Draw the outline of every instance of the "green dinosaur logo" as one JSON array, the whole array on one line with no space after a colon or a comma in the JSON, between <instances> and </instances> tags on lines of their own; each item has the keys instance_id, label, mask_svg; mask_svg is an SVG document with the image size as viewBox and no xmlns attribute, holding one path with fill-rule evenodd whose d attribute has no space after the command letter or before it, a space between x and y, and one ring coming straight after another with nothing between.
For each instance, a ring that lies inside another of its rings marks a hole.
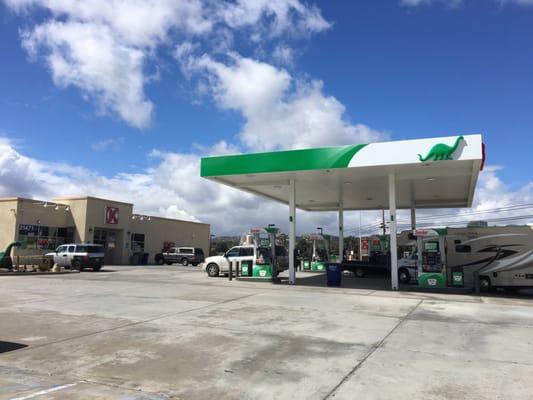
<instances>
[{"instance_id":1,"label":"green dinosaur logo","mask_svg":"<svg viewBox=\"0 0 533 400\"><path fill-rule=\"evenodd\" d=\"M457 149L461 141L465 141L463 136L459 136L456 140L453 146L450 146L443 143L439 143L434 145L425 157L422 157L419 153L418 156L420 161L423 162L431 160L435 161L440 160L453 160L452 155Z\"/></svg>"}]
</instances>

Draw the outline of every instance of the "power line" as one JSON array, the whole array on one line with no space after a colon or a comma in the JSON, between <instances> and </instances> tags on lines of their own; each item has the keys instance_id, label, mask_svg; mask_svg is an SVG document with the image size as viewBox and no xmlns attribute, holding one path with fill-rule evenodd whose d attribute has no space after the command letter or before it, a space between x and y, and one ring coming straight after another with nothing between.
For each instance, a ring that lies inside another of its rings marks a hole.
<instances>
[{"instance_id":1,"label":"power line","mask_svg":"<svg viewBox=\"0 0 533 400\"><path fill-rule=\"evenodd\" d=\"M490 209L482 210L467 211L456 213L449 214L451 213L429 215L417 217L417 221L422 220L433 220L437 219L441 217L460 217L477 215L491 213L496 213L512 211L516 211L526 209L533 208L533 203L527 203L525 204L520 204L512 205ZM380 222L373 223L361 226L361 230L367 230L371 228L375 228L380 227ZM344 232L354 232L360 228L358 227L356 228L349 229ZM408 219L399 219L398 222L404 222L409 221ZM508 217L514 219L525 219L522 217ZM460 223L464 223L462 220ZM376 220L378 219L376 216Z\"/></svg>"}]
</instances>

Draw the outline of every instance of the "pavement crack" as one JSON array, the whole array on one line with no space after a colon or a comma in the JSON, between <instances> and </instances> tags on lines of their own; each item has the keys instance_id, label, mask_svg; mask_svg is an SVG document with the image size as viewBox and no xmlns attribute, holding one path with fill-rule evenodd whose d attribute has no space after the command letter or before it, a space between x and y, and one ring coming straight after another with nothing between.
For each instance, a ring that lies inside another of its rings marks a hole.
<instances>
[{"instance_id":1,"label":"pavement crack","mask_svg":"<svg viewBox=\"0 0 533 400\"><path fill-rule=\"evenodd\" d=\"M354 375L357 370L367 361L367 359L373 355L375 351L382 347L386 340L410 317L423 302L425 300L420 300L405 316L401 317L399 321L379 342L372 346L362 359L342 378L323 398L323 400L329 399L335 396L336 391L350 378Z\"/></svg>"},{"instance_id":2,"label":"pavement crack","mask_svg":"<svg viewBox=\"0 0 533 400\"><path fill-rule=\"evenodd\" d=\"M177 312L161 314L152 318L146 319L141 321L137 321L118 326L84 334L70 337L46 343L26 347L17 351L18 353L23 352L30 351L34 349L56 344L62 343L103 333L111 332L126 328L143 324L166 318L184 314L205 309L212 307L237 301L260 294L261 292L249 294L203 306Z\"/></svg>"}]
</instances>

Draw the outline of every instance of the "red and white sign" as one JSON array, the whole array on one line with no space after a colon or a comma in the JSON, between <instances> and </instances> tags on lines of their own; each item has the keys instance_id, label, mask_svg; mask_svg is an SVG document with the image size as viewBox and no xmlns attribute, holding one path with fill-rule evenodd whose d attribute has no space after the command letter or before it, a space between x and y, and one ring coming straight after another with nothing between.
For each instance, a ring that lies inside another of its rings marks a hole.
<instances>
[{"instance_id":1,"label":"red and white sign","mask_svg":"<svg viewBox=\"0 0 533 400\"><path fill-rule=\"evenodd\" d=\"M106 206L105 217L105 223L108 224L113 224L115 225L119 223L119 209L118 207L114 207Z\"/></svg>"},{"instance_id":2,"label":"red and white sign","mask_svg":"<svg viewBox=\"0 0 533 400\"><path fill-rule=\"evenodd\" d=\"M360 244L361 256L368 256L369 254L369 239L367 238L362 238Z\"/></svg>"}]
</instances>

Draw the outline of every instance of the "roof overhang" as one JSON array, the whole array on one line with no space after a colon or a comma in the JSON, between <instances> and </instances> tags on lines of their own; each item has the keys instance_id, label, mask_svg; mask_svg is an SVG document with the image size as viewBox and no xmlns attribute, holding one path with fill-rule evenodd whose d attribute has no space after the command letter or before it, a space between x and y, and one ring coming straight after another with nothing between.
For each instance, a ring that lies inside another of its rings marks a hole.
<instances>
[{"instance_id":1,"label":"roof overhang","mask_svg":"<svg viewBox=\"0 0 533 400\"><path fill-rule=\"evenodd\" d=\"M294 179L296 186L296 206L300 209L310 211L326 211L337 210L342 200L344 210L360 210L387 209L389 204L388 185L389 174L393 174L396 179L396 208L451 208L471 206L479 172L483 165L484 155L481 135L459 136L373 143L347 146L206 157L201 159L201 177L287 204L289 200L289 181Z\"/></svg>"}]
</instances>

